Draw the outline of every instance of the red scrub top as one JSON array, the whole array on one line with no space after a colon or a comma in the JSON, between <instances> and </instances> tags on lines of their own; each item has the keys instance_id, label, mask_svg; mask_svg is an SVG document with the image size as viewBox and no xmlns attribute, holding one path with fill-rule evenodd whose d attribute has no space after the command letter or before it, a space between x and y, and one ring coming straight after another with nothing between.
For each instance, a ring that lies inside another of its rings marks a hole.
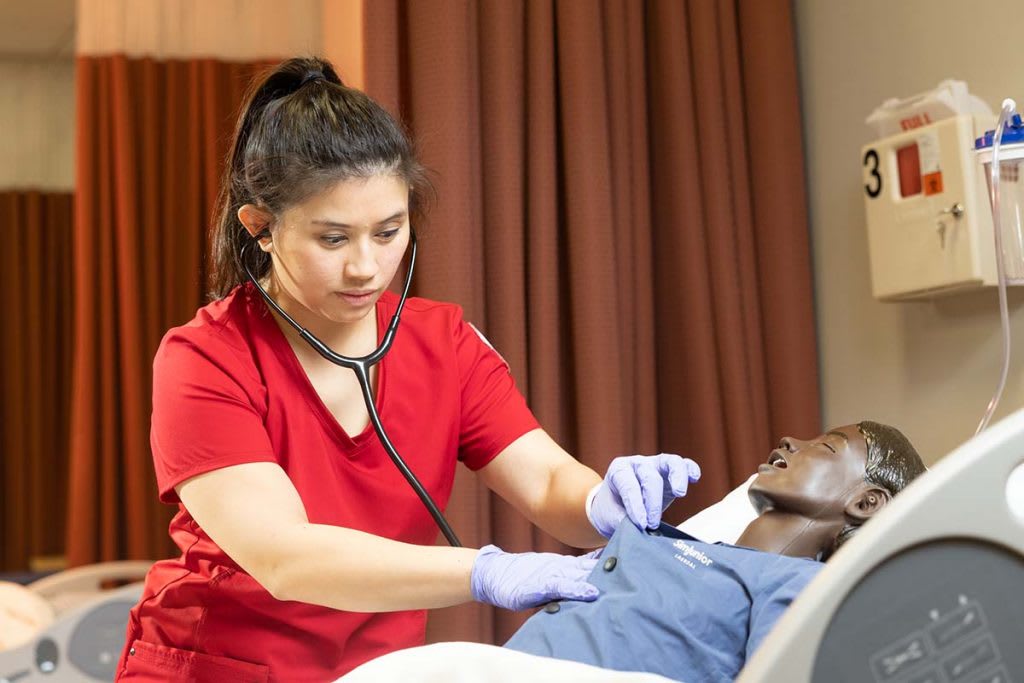
<instances>
[{"instance_id":1,"label":"red scrub top","mask_svg":"<svg viewBox=\"0 0 1024 683\"><path fill-rule=\"evenodd\" d=\"M439 533L431 516L385 453L370 425L354 438L346 434L317 395L285 337L254 288L249 283L199 310L193 321L166 334L155 358L151 441L160 499L180 508L170 525L171 536L182 552L179 558L157 562L148 574L142 598L129 615L126 647L118 673L120 679L297 681L334 679L375 656L424 643L426 611L357 614L299 602L276 600L216 546L181 504L173 488L190 477L225 466L255 462L276 462L285 470L301 497L310 522L347 527L410 543L431 545ZM451 492L457 459L476 471L511 443L539 426L514 384L506 363L464 320L457 306L410 297L392 347L378 367L377 407L392 442L439 506L444 509ZM377 303L378 338L382 335L397 304L397 296L386 292Z\"/></svg>"}]
</instances>

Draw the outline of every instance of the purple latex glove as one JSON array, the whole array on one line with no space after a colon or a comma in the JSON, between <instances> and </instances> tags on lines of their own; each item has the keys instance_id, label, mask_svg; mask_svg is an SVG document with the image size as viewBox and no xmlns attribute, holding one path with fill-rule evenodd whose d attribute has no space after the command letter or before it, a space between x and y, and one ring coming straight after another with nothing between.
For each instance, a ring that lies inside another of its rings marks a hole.
<instances>
[{"instance_id":1,"label":"purple latex glove","mask_svg":"<svg viewBox=\"0 0 1024 683\"><path fill-rule=\"evenodd\" d=\"M653 456L628 456L615 458L610 464L603 482L592 490L587 500L586 514L592 525L604 538L610 538L624 517L628 517L638 528L658 528L663 510L676 498L685 496L689 484L699 480L701 474L699 466L693 461L673 454L661 454Z\"/></svg>"},{"instance_id":2,"label":"purple latex glove","mask_svg":"<svg viewBox=\"0 0 1024 683\"><path fill-rule=\"evenodd\" d=\"M551 553L506 553L492 544L480 549L471 571L471 591L475 600L510 610L521 610L540 605L553 600L562 599L589 601L595 600L599 593L598 588L585 581L597 562L596 555L592 553L580 557L559 555Z\"/></svg>"}]
</instances>

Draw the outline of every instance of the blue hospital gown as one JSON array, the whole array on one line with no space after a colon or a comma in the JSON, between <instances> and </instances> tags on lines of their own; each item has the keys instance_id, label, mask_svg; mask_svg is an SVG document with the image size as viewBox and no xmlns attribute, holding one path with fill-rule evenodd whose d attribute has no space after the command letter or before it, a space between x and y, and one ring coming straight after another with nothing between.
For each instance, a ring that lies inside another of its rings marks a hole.
<instances>
[{"instance_id":1,"label":"blue hospital gown","mask_svg":"<svg viewBox=\"0 0 1024 683\"><path fill-rule=\"evenodd\" d=\"M533 615L506 644L507 648L624 671L643 671L690 682L733 681L775 622L807 583L825 566L819 562L777 555L729 545L702 543L664 523L655 536L639 530L627 520L622 523L608 544L589 579L602 593L594 603L567 601L553 604Z\"/></svg>"}]
</instances>

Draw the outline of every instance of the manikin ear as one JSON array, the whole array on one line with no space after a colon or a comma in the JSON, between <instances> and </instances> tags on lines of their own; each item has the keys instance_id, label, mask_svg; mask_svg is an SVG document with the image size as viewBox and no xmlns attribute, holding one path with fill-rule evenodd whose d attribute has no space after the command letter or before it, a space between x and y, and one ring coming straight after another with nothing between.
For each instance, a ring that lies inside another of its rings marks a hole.
<instances>
[{"instance_id":1,"label":"manikin ear","mask_svg":"<svg viewBox=\"0 0 1024 683\"><path fill-rule=\"evenodd\" d=\"M892 497L889 491L877 486L869 485L864 488L851 499L844 510L846 517L852 521L854 525L859 526L872 517L890 501Z\"/></svg>"},{"instance_id":2,"label":"manikin ear","mask_svg":"<svg viewBox=\"0 0 1024 683\"><path fill-rule=\"evenodd\" d=\"M272 241L270 231L270 227L273 221L273 215L267 211L251 204L245 204L238 209L237 216L239 220L252 237L258 239L260 247L265 253L272 250Z\"/></svg>"}]
</instances>

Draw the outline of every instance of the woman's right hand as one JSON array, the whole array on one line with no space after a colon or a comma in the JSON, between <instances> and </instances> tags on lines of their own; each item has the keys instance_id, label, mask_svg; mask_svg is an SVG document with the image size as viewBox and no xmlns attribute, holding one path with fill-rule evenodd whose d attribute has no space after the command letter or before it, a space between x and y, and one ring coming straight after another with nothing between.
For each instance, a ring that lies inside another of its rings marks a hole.
<instances>
[{"instance_id":1,"label":"woman's right hand","mask_svg":"<svg viewBox=\"0 0 1024 683\"><path fill-rule=\"evenodd\" d=\"M578 557L547 553L507 553L491 544L481 549L477 555L471 571L471 591L475 600L513 611L534 607L553 600L566 599L592 602L599 594L598 588L585 581L597 562L594 553Z\"/></svg>"}]
</instances>

